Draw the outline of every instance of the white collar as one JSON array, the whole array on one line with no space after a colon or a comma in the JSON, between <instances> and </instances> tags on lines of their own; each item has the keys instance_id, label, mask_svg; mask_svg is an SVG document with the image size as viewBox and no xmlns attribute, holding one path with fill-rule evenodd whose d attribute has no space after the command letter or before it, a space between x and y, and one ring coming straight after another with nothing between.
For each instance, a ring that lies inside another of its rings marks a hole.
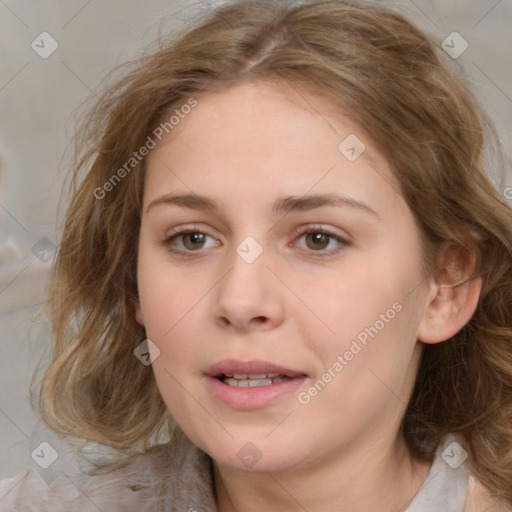
<instances>
[{"instance_id":1,"label":"white collar","mask_svg":"<svg viewBox=\"0 0 512 512\"><path fill-rule=\"evenodd\" d=\"M464 462L467 454L458 442L459 438L451 434L443 439L436 451L435 458L427 477L424 483L408 507L404 512L463 512L469 481L469 472L467 466Z\"/></svg>"}]
</instances>

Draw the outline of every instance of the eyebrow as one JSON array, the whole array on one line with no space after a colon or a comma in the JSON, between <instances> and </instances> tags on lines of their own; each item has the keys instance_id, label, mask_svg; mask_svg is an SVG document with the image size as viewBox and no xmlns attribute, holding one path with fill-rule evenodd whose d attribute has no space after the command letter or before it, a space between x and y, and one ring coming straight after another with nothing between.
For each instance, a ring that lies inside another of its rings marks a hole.
<instances>
[{"instance_id":1,"label":"eyebrow","mask_svg":"<svg viewBox=\"0 0 512 512\"><path fill-rule=\"evenodd\" d=\"M353 198L342 196L335 194L315 194L317 195L300 196L288 196L280 198L274 203L272 210L276 215L284 214L292 211L296 212L307 211L326 206L345 207L350 207L373 215L380 218L379 214L366 204ZM195 194L167 194L156 199L151 202L146 209L146 213L152 208L158 205L173 205L185 208L199 210L210 210L214 212L221 210L220 204L212 198Z\"/></svg>"}]
</instances>

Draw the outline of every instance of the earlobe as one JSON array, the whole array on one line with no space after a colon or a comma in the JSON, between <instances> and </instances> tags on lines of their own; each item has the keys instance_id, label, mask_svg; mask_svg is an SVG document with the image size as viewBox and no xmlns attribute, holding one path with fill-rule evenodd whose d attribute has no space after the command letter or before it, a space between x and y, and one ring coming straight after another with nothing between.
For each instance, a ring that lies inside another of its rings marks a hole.
<instances>
[{"instance_id":1,"label":"earlobe","mask_svg":"<svg viewBox=\"0 0 512 512\"><path fill-rule=\"evenodd\" d=\"M437 275L433 284L433 290L428 299L428 303L417 333L418 340L430 344L442 342L452 337L466 325L476 310L482 286L482 277L472 277L476 264L476 252L470 252L463 247L458 245L451 244L442 250Z\"/></svg>"}]
</instances>

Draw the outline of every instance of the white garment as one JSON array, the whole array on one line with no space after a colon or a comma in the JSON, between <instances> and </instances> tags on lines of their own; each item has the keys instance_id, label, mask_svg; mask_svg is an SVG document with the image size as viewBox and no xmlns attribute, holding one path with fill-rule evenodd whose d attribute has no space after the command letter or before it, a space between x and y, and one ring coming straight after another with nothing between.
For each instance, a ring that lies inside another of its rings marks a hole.
<instances>
[{"instance_id":1,"label":"white garment","mask_svg":"<svg viewBox=\"0 0 512 512\"><path fill-rule=\"evenodd\" d=\"M450 434L443 441L437 449L435 458L425 481L405 512L464 512L470 474L462 460L464 456L460 447L451 443L457 443L457 438Z\"/></svg>"},{"instance_id":2,"label":"white garment","mask_svg":"<svg viewBox=\"0 0 512 512\"><path fill-rule=\"evenodd\" d=\"M0 512L198 512L216 512L213 486L211 458L194 446L182 432L171 452L162 450L163 456L141 458L128 472L124 469L114 474L92 477L85 475L62 475L49 486L32 468L14 477L0 481ZM460 452L450 450L450 446L457 438L451 435L445 438L437 450L435 458L425 482L405 512L464 512L470 474L464 462L454 468L461 461ZM169 484L160 501L155 500L156 488L152 483L150 474L160 466L171 467L176 478L169 478ZM133 491L129 485L146 477L146 487ZM495 507L484 510L505 510ZM479 507L471 510L482 511Z\"/></svg>"}]
</instances>

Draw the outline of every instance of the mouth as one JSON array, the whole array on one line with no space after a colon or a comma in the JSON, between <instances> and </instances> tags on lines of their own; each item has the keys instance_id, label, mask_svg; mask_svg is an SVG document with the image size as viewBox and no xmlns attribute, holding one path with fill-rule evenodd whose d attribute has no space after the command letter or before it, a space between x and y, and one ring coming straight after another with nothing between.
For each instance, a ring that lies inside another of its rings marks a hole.
<instances>
[{"instance_id":1,"label":"mouth","mask_svg":"<svg viewBox=\"0 0 512 512\"><path fill-rule=\"evenodd\" d=\"M247 410L258 410L273 406L283 400L290 400L307 382L310 376L301 371L284 367L269 361L254 360L246 361L228 359L214 364L205 372L207 387L212 398L230 409Z\"/></svg>"},{"instance_id":2,"label":"mouth","mask_svg":"<svg viewBox=\"0 0 512 512\"><path fill-rule=\"evenodd\" d=\"M309 381L309 376L302 372L280 367L267 362L253 361L245 363L231 360L222 362L208 369L206 384L211 397L218 402L232 409L249 410L265 409L279 403L283 400L289 400Z\"/></svg>"},{"instance_id":3,"label":"mouth","mask_svg":"<svg viewBox=\"0 0 512 512\"><path fill-rule=\"evenodd\" d=\"M307 374L293 369L285 368L271 362L258 360L244 361L230 359L219 362L213 365L207 370L206 375L214 378L228 386L241 388L262 387L301 378L307 377Z\"/></svg>"}]
</instances>

